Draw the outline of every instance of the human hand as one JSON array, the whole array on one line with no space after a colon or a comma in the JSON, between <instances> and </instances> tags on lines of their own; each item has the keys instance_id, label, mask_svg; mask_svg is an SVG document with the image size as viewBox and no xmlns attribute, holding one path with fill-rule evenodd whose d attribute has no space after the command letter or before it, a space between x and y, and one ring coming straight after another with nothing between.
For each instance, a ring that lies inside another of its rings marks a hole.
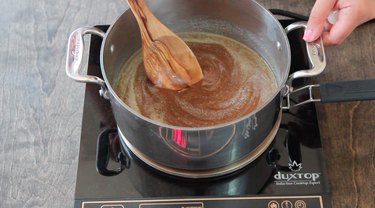
<instances>
[{"instance_id":1,"label":"human hand","mask_svg":"<svg viewBox=\"0 0 375 208\"><path fill-rule=\"evenodd\" d=\"M375 0L316 0L315 4L311 11L310 17L307 24L307 28L305 31L303 39L308 42L313 41L322 36L323 41L324 45L337 45L343 42L350 34L356 27L371 19L375 18ZM335 22L332 24L327 20L328 16L334 11L336 11Z\"/></svg>"}]
</instances>

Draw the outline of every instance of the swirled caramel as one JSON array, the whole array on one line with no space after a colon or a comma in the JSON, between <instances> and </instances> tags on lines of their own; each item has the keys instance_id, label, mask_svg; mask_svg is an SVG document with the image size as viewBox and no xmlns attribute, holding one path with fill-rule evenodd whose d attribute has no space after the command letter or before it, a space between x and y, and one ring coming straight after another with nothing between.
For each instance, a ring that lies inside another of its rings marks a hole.
<instances>
[{"instance_id":1,"label":"swirled caramel","mask_svg":"<svg viewBox=\"0 0 375 208\"><path fill-rule=\"evenodd\" d=\"M124 66L122 70L121 75L115 86L115 90L118 96L129 106L144 116L160 122L172 125L184 127L200 127L209 126L226 123L247 115L253 111L260 105L270 99L277 89L275 78L265 61L253 50L234 40L222 36L206 33L185 33L179 34L188 44L196 56L203 71L204 76L203 80L189 87L179 91L168 90L156 87L149 81L146 75L141 53L137 51Z\"/></svg>"}]
</instances>

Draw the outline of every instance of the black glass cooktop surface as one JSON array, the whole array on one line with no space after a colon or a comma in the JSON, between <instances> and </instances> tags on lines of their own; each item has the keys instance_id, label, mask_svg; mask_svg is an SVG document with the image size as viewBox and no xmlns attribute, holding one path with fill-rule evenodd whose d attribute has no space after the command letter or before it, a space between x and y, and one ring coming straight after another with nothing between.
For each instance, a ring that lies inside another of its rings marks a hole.
<instances>
[{"instance_id":1,"label":"black glass cooktop surface","mask_svg":"<svg viewBox=\"0 0 375 208\"><path fill-rule=\"evenodd\" d=\"M185 179L165 174L151 168L138 159L122 145L115 129L116 127L109 101L102 98L98 92L100 88L96 85L88 84L85 91L84 110L75 195L75 207L89 208L94 207L118 208L131 207L173 207L180 208L227 207L301 208L316 207L330 207L329 190L322 150L316 113L314 104L308 104L283 112L281 126L271 146L257 159L248 166L228 175L207 179ZM301 32L291 34L290 40L292 51L292 63L291 72L307 67L303 45L300 40ZM101 38L93 36L90 42L90 53L87 74L102 77L100 70L99 58ZM292 98L295 100L304 99L307 95L301 93ZM306 84L309 80L301 79L296 84ZM104 30L109 26L97 26ZM291 22L286 20L282 24L288 24Z\"/></svg>"}]
</instances>

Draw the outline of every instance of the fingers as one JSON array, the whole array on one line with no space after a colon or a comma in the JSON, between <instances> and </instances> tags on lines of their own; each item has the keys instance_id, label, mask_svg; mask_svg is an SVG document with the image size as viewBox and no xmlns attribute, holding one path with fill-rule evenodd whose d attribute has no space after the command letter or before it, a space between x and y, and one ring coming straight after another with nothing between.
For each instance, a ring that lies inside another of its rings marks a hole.
<instances>
[{"instance_id":1,"label":"fingers","mask_svg":"<svg viewBox=\"0 0 375 208\"><path fill-rule=\"evenodd\" d=\"M324 45L337 45L343 42L353 31L358 25L357 22L352 16L349 11L344 10L340 10L337 20L327 32L324 32L322 36Z\"/></svg>"},{"instance_id":2,"label":"fingers","mask_svg":"<svg viewBox=\"0 0 375 208\"><path fill-rule=\"evenodd\" d=\"M324 27L323 32L325 32L330 31L333 25L334 24L329 23L331 22L326 21L324 24Z\"/></svg>"},{"instance_id":3,"label":"fingers","mask_svg":"<svg viewBox=\"0 0 375 208\"><path fill-rule=\"evenodd\" d=\"M320 37L323 31L324 25L330 13L333 9L335 5L336 1L337 0L317 0L314 5L311 11L311 13L307 24L307 28L305 31L303 39L308 42L314 41L315 40L319 37Z\"/></svg>"}]
</instances>

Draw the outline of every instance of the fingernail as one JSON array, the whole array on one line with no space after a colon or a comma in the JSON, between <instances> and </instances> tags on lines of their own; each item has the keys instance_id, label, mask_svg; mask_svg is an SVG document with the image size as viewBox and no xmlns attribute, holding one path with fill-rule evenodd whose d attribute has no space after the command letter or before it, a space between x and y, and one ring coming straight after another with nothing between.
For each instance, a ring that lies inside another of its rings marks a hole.
<instances>
[{"instance_id":1,"label":"fingernail","mask_svg":"<svg viewBox=\"0 0 375 208\"><path fill-rule=\"evenodd\" d=\"M308 30L305 30L303 38L305 41L310 42L308 41L313 41L313 31L310 29L306 29Z\"/></svg>"},{"instance_id":2,"label":"fingernail","mask_svg":"<svg viewBox=\"0 0 375 208\"><path fill-rule=\"evenodd\" d=\"M337 20L338 11L332 11L329 15L327 19L329 23L333 25Z\"/></svg>"}]
</instances>

